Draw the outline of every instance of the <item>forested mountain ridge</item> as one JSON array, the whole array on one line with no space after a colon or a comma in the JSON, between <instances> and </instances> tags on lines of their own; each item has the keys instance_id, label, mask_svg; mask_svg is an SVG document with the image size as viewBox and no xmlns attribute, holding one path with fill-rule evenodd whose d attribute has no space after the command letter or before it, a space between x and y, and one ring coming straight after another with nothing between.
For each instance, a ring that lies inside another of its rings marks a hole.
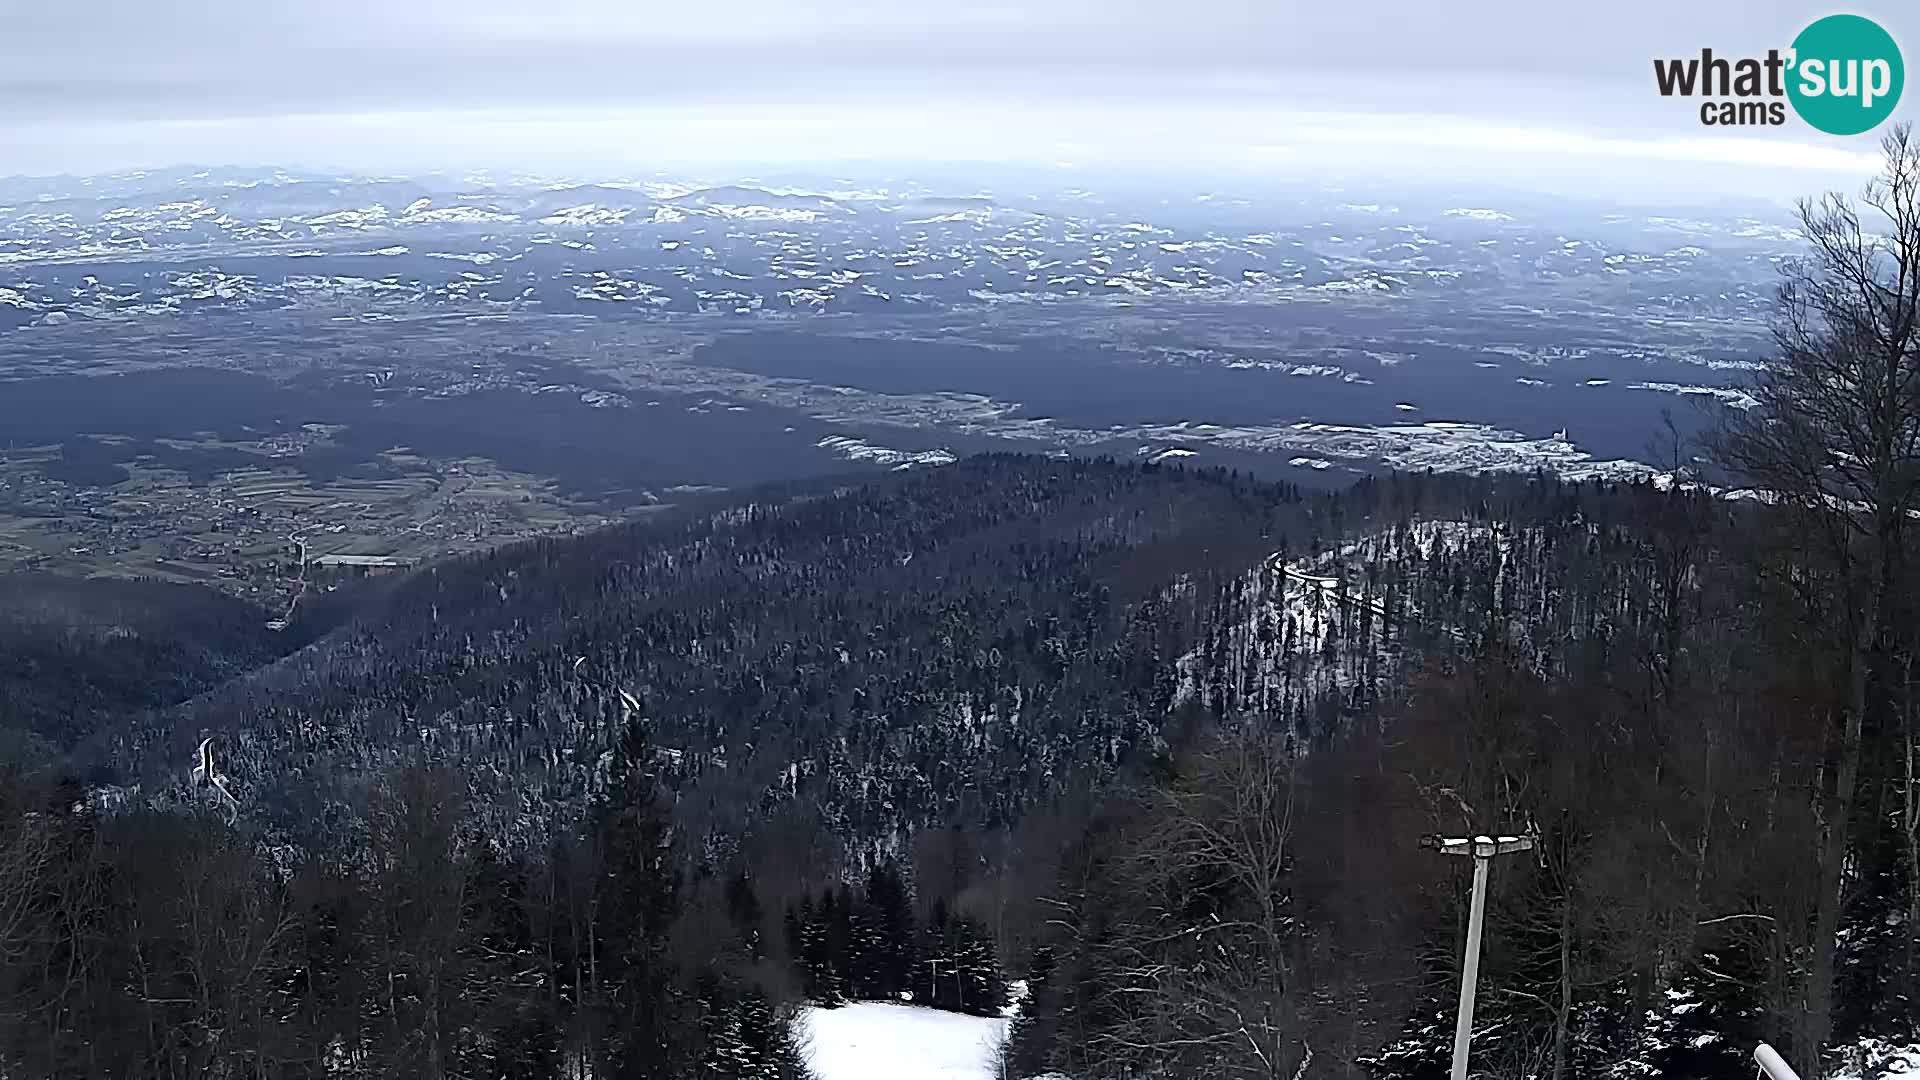
<instances>
[{"instance_id":1,"label":"forested mountain ridge","mask_svg":"<svg viewBox=\"0 0 1920 1080\"><path fill-rule=\"evenodd\" d=\"M290 829L351 820L355 780L407 759L461 763L483 805L498 807L502 836L567 817L594 791L627 712L623 692L639 705L686 820L731 833L794 799L816 808L834 833L872 841L922 825L1006 825L1067 782L1094 783L1160 731L1174 703L1171 659L1194 646L1213 593L1324 514L1295 490L1216 472L990 455L862 485L511 548L428 567L315 645L159 718L115 753L130 775L181 775L199 738L216 735L221 766L248 809Z\"/></svg>"},{"instance_id":2,"label":"forested mountain ridge","mask_svg":"<svg viewBox=\"0 0 1920 1080\"><path fill-rule=\"evenodd\" d=\"M74 578L34 573L0 574L0 737L13 744L3 756L48 757L99 733L113 722L182 702L284 655L296 641L265 629L268 614L253 605L203 587L159 582Z\"/></svg>"},{"instance_id":3,"label":"forested mountain ridge","mask_svg":"<svg viewBox=\"0 0 1920 1080\"><path fill-rule=\"evenodd\" d=\"M1562 483L1545 474L1498 478L1390 474L1336 495L1312 495L1218 471L994 455L824 492L781 492L717 510L517 546L425 567L313 644L111 738L104 760L112 773L163 791L184 781L199 741L213 736L217 763L251 819L305 845L351 839L367 783L400 764L458 765L495 840L532 839L575 816L604 782L609 754L636 705L685 824L726 837L796 806L840 838L881 851L922 827L1005 828L1062 790L1092 790L1142 751L1158 752L1177 713L1283 718L1304 747L1328 741L1348 722L1375 720L1411 671L1446 655L1466 655L1495 628L1530 642L1540 672L1559 672L1580 639L1619 643L1644 629L1653 564L1643 515L1668 498L1647 488Z\"/></svg>"},{"instance_id":4,"label":"forested mountain ridge","mask_svg":"<svg viewBox=\"0 0 1920 1080\"><path fill-rule=\"evenodd\" d=\"M1812 900L1787 859L1817 828L1793 771L1818 753L1819 719L1793 704L1832 658L1798 637L1775 585L1753 585L1772 510L1689 491L1516 477L1384 476L1331 497L1185 468L993 455L948 467L496 551L419 570L311 645L134 726L104 760L164 804L208 793L185 776L204 737L239 801L228 828L217 814L187 815L199 842L236 859L259 844L287 874L321 873L377 914L411 874L472 892L474 910L401 955L391 937L352 938L363 961L406 973L434 948L478 949L461 964L477 1001L457 1022L495 1056L514 1038L487 1009L540 1010L538 1046L569 1046L568 1025L619 1006L569 950L600 942L591 867L620 864L626 889L671 884L673 921L654 926L685 1001L712 1029L696 1056L749 1040L753 1062L783 1060L768 1002L797 992L825 1002L878 993L975 1008L1008 973L1036 986L1012 1048L1014 1071L1091 1077L1233 1064L1234 1010L1283 1006L1266 1059L1298 1066L1310 1050L1330 1075L1423 1076L1440 1061L1457 951L1458 890L1410 846L1419 832L1498 825L1540 831L1549 856L1497 879L1483 977L1494 1025L1475 1052L1523 1071L1634 1069L1732 1075L1747 1042L1790 1026L1807 952L1770 936ZM1848 903L1843 1035L1898 1031L1907 996L1896 968L1903 882L1893 875ZM1285 799L1280 916L1252 938L1229 858L1186 865L1166 853L1247 805L1221 801L1254 790ZM536 1008L488 965L509 914L516 956L549 941L542 982L562 999ZM1215 919L1232 928L1237 968L1218 970L1165 929ZM364 1061L410 1060L363 1021L316 1014L313 1031L351 1031ZM272 883L258 899L300 926L345 917ZM651 806L634 850L605 816L619 805ZM965 978L919 987L912 973L925 955ZM1176 985L1138 979L1171 963L1186 973ZM260 1038L291 1038L287 1023L258 1019ZM273 954L289 973L322 962Z\"/></svg>"}]
</instances>

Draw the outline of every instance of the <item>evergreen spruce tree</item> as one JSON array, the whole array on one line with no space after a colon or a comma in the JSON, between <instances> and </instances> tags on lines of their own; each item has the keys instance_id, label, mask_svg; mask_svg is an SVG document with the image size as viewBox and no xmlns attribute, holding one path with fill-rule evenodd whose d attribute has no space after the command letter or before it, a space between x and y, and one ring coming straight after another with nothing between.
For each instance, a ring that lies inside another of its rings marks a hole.
<instances>
[{"instance_id":1,"label":"evergreen spruce tree","mask_svg":"<svg viewBox=\"0 0 1920 1080\"><path fill-rule=\"evenodd\" d=\"M533 936L525 905L523 867L502 860L482 847L472 870L472 925L467 946L468 964L483 978L489 999L479 1018L486 1035L471 1055L470 1070L478 1075L533 1078L556 1075L559 1067L560 1033L543 991L541 966L536 962Z\"/></svg>"},{"instance_id":2,"label":"evergreen spruce tree","mask_svg":"<svg viewBox=\"0 0 1920 1080\"><path fill-rule=\"evenodd\" d=\"M787 923L790 953L803 995L818 1005L832 1007L845 1001L836 967L829 928L835 918L832 891L828 890L818 903L804 896L797 906L789 909Z\"/></svg>"},{"instance_id":3,"label":"evergreen spruce tree","mask_svg":"<svg viewBox=\"0 0 1920 1080\"><path fill-rule=\"evenodd\" d=\"M709 974L700 981L701 1030L704 1043L696 1076L709 1080L809 1080L793 1015L775 1006L759 988L729 989Z\"/></svg>"},{"instance_id":4,"label":"evergreen spruce tree","mask_svg":"<svg viewBox=\"0 0 1920 1080\"><path fill-rule=\"evenodd\" d=\"M905 878L896 862L887 859L870 869L864 901L872 919L870 955L874 979L872 997L893 1001L913 989L916 970L915 942L917 937L911 897Z\"/></svg>"},{"instance_id":5,"label":"evergreen spruce tree","mask_svg":"<svg viewBox=\"0 0 1920 1080\"><path fill-rule=\"evenodd\" d=\"M806 992L806 962L808 932L806 928L812 918L812 903L810 897L802 896L798 902L789 904L784 913L782 922L788 960L794 974L801 981L803 996Z\"/></svg>"},{"instance_id":6,"label":"evergreen spruce tree","mask_svg":"<svg viewBox=\"0 0 1920 1080\"><path fill-rule=\"evenodd\" d=\"M748 1071L741 1074L743 1080L804 1080L808 1077L793 1016L775 1007L761 991L749 990L740 996L734 1007L734 1028L738 1044L744 1048L750 1065Z\"/></svg>"},{"instance_id":7,"label":"evergreen spruce tree","mask_svg":"<svg viewBox=\"0 0 1920 1080\"><path fill-rule=\"evenodd\" d=\"M997 1015L1006 1003L1006 987L991 940L975 920L950 913L943 901L934 904L923 938L922 958L927 970L924 977L925 997L916 992L916 999L936 1008L982 1015Z\"/></svg>"},{"instance_id":8,"label":"evergreen spruce tree","mask_svg":"<svg viewBox=\"0 0 1920 1080\"><path fill-rule=\"evenodd\" d=\"M864 898L848 897L845 987L846 996L854 1000L872 1000L881 998L879 964L881 948L874 911Z\"/></svg>"},{"instance_id":9,"label":"evergreen spruce tree","mask_svg":"<svg viewBox=\"0 0 1920 1080\"><path fill-rule=\"evenodd\" d=\"M1036 1076L1048 1071L1049 1057L1057 1028L1058 1003L1054 982L1057 964L1053 947L1043 944L1036 947L1028 965L1026 995L1010 1025L1007 1039L1006 1062L1009 1075L1015 1078Z\"/></svg>"},{"instance_id":10,"label":"evergreen spruce tree","mask_svg":"<svg viewBox=\"0 0 1920 1080\"><path fill-rule=\"evenodd\" d=\"M761 938L764 913L750 877L743 869L730 877L724 890L729 919L740 939L747 956L756 961L764 956L764 943Z\"/></svg>"},{"instance_id":11,"label":"evergreen spruce tree","mask_svg":"<svg viewBox=\"0 0 1920 1080\"><path fill-rule=\"evenodd\" d=\"M954 959L958 998L955 1007L960 1011L983 1016L999 1016L1007 1001L1007 988L992 941L980 924L971 918L959 917L951 921L951 954Z\"/></svg>"},{"instance_id":12,"label":"evergreen spruce tree","mask_svg":"<svg viewBox=\"0 0 1920 1080\"><path fill-rule=\"evenodd\" d=\"M684 1065L686 1028L680 1022L683 1011L667 946L678 911L680 884L669 812L657 788L651 749L642 721L628 723L615 758L612 782L594 817L594 839L599 872L594 885L593 933L596 940L601 1046L605 1075L628 1080L676 1077Z\"/></svg>"},{"instance_id":13,"label":"evergreen spruce tree","mask_svg":"<svg viewBox=\"0 0 1920 1080\"><path fill-rule=\"evenodd\" d=\"M851 891L843 885L824 893L821 907L824 939L823 946L826 970L830 973L832 993L836 1002L849 999L849 986L852 967L852 911L853 901Z\"/></svg>"},{"instance_id":14,"label":"evergreen spruce tree","mask_svg":"<svg viewBox=\"0 0 1920 1080\"><path fill-rule=\"evenodd\" d=\"M950 917L944 900L936 900L931 908L926 925L921 930L917 952L919 963L913 982L913 998L916 1003L942 1009L952 1009L958 998L948 940Z\"/></svg>"}]
</instances>

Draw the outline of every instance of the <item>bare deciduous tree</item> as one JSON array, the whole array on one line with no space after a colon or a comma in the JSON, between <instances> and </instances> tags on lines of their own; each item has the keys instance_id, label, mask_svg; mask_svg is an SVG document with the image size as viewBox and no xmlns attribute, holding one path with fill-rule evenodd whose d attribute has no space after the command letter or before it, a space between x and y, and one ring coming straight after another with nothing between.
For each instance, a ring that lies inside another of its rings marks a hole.
<instances>
[{"instance_id":1,"label":"bare deciduous tree","mask_svg":"<svg viewBox=\"0 0 1920 1080\"><path fill-rule=\"evenodd\" d=\"M44 934L39 906L55 853L50 824L40 815L26 813L23 808L0 803L0 1017L17 1016L36 1007L38 994L14 990L4 976L27 965Z\"/></svg>"},{"instance_id":2,"label":"bare deciduous tree","mask_svg":"<svg viewBox=\"0 0 1920 1080\"><path fill-rule=\"evenodd\" d=\"M1884 138L1885 167L1857 201L1836 195L1801 203L1801 221L1811 252L1791 266L1780 293L1776 359L1749 390L1758 404L1730 420L1716 441L1720 463L1781 508L1792 552L1778 563L1778 579L1801 600L1801 612L1815 633L1835 643L1827 733L1817 781L1821 828L1817 865L1819 888L1805 995L1804 1047L1823 1049L1832 1037L1837 946L1850 835L1861 793L1863 752L1872 731L1892 720L1885 667L1888 631L1897 621L1903 554L1920 500L1920 149L1904 124Z\"/></svg>"},{"instance_id":3,"label":"bare deciduous tree","mask_svg":"<svg viewBox=\"0 0 1920 1080\"><path fill-rule=\"evenodd\" d=\"M1118 1060L1204 1062L1210 1075L1281 1080L1306 1070L1313 1051L1304 1040L1300 1012L1307 995L1295 979L1304 931L1293 898L1296 757L1282 736L1264 727L1249 725L1214 735L1177 781L1153 793L1146 809L1143 834L1129 856L1128 876L1141 890L1125 932L1116 935L1111 953L1126 988L1119 1005L1134 1022L1112 1026L1094 1037Z\"/></svg>"}]
</instances>

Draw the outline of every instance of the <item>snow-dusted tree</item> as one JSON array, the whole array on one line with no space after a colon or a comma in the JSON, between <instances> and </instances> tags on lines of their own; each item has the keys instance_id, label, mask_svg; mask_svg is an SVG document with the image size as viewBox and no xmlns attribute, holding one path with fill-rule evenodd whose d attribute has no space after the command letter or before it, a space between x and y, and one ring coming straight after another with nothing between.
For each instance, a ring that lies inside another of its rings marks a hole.
<instances>
[{"instance_id":1,"label":"snow-dusted tree","mask_svg":"<svg viewBox=\"0 0 1920 1080\"><path fill-rule=\"evenodd\" d=\"M702 994L704 1049L697 1074L715 1080L809 1080L792 1011L777 1006L758 990L728 992L710 981Z\"/></svg>"}]
</instances>

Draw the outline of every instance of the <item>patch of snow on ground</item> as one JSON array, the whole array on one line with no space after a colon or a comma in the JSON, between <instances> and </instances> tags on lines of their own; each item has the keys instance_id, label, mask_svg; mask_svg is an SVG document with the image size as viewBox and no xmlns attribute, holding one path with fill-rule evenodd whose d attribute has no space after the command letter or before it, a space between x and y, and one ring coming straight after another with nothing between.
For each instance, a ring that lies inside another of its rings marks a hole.
<instances>
[{"instance_id":1,"label":"patch of snow on ground","mask_svg":"<svg viewBox=\"0 0 1920 1080\"><path fill-rule=\"evenodd\" d=\"M818 1080L997 1080L996 1051L1005 1038L1008 1021L883 1002L858 1002L831 1009L809 1007L802 1010L807 1063Z\"/></svg>"},{"instance_id":2,"label":"patch of snow on ground","mask_svg":"<svg viewBox=\"0 0 1920 1080\"><path fill-rule=\"evenodd\" d=\"M1862 1042L1851 1056L1856 1060L1833 1073L1835 1080L1920 1080L1920 1043L1902 1046L1880 1040L1870 1039Z\"/></svg>"}]
</instances>

